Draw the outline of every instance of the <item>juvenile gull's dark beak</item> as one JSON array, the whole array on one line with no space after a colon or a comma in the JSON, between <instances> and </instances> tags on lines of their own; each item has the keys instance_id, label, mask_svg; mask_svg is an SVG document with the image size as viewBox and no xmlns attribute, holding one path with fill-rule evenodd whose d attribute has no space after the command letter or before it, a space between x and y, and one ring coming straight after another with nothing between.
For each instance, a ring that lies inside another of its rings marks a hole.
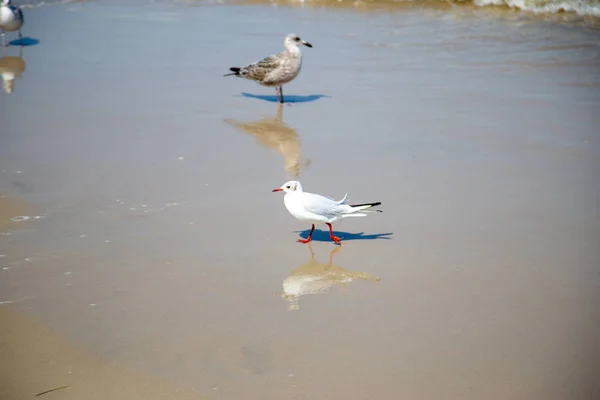
<instances>
[{"instance_id":1,"label":"juvenile gull's dark beak","mask_svg":"<svg viewBox=\"0 0 600 400\"><path fill-rule=\"evenodd\" d=\"M303 40L302 39L302 43L306 46L311 48L313 47L312 44L309 43Z\"/></svg>"}]
</instances>

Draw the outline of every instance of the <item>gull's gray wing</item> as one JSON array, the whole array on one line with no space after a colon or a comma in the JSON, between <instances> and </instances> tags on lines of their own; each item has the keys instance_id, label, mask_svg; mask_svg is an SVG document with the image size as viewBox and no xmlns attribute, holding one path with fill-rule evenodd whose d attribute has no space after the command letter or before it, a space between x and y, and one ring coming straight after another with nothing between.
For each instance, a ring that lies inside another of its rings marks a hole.
<instances>
[{"instance_id":1,"label":"gull's gray wing","mask_svg":"<svg viewBox=\"0 0 600 400\"><path fill-rule=\"evenodd\" d=\"M308 212L321 216L328 218L332 218L338 216L343 213L342 208L345 206L340 206L339 202L327 197L316 194L311 193L303 192L301 197L303 208Z\"/></svg>"}]
</instances>

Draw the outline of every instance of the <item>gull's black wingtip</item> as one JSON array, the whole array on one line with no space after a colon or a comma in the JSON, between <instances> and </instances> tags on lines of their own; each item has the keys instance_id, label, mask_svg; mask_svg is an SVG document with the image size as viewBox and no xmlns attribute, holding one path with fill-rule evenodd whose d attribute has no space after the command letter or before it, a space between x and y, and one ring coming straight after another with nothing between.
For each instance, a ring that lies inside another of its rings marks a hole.
<instances>
[{"instance_id":1,"label":"gull's black wingtip","mask_svg":"<svg viewBox=\"0 0 600 400\"><path fill-rule=\"evenodd\" d=\"M378 206L382 204L381 202L373 202L375 203L371 203L355 204L349 206L354 207L363 207L365 206L374 207ZM380 212L384 212L381 210L371 210L373 211Z\"/></svg>"}]
</instances>

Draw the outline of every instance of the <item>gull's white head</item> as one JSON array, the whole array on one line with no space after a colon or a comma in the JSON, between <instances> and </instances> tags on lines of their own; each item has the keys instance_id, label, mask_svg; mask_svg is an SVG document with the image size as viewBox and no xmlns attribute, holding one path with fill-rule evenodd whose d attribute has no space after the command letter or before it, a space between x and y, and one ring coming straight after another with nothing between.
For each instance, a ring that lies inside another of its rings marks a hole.
<instances>
[{"instance_id":1,"label":"gull's white head","mask_svg":"<svg viewBox=\"0 0 600 400\"><path fill-rule=\"evenodd\" d=\"M288 181L280 187L272 190L272 192L277 192L282 191L286 193L301 192L303 191L302 184L298 181Z\"/></svg>"},{"instance_id":2,"label":"gull's white head","mask_svg":"<svg viewBox=\"0 0 600 400\"><path fill-rule=\"evenodd\" d=\"M2 6L6 6L11 5L11 0L1 0L0 3Z\"/></svg>"},{"instance_id":3,"label":"gull's white head","mask_svg":"<svg viewBox=\"0 0 600 400\"><path fill-rule=\"evenodd\" d=\"M300 45L304 45L312 48L311 44L303 40L298 36L292 33L287 35L284 41L284 44L286 48L290 48L299 47Z\"/></svg>"}]
</instances>

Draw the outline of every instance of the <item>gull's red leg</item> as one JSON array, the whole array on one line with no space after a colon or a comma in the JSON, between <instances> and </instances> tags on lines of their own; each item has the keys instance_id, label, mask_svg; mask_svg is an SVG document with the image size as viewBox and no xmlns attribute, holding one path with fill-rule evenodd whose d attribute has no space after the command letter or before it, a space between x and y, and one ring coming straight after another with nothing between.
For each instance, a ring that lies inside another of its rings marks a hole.
<instances>
[{"instance_id":1,"label":"gull's red leg","mask_svg":"<svg viewBox=\"0 0 600 400\"><path fill-rule=\"evenodd\" d=\"M339 237L333 235L332 226L330 223L325 223L329 226L330 232L330 237L335 243L340 244L341 244L341 241Z\"/></svg>"},{"instance_id":2,"label":"gull's red leg","mask_svg":"<svg viewBox=\"0 0 600 400\"><path fill-rule=\"evenodd\" d=\"M315 229L315 225L313 223L312 228L307 238L308 239L298 239L298 242L305 243L309 243L311 240L312 235Z\"/></svg>"}]
</instances>

